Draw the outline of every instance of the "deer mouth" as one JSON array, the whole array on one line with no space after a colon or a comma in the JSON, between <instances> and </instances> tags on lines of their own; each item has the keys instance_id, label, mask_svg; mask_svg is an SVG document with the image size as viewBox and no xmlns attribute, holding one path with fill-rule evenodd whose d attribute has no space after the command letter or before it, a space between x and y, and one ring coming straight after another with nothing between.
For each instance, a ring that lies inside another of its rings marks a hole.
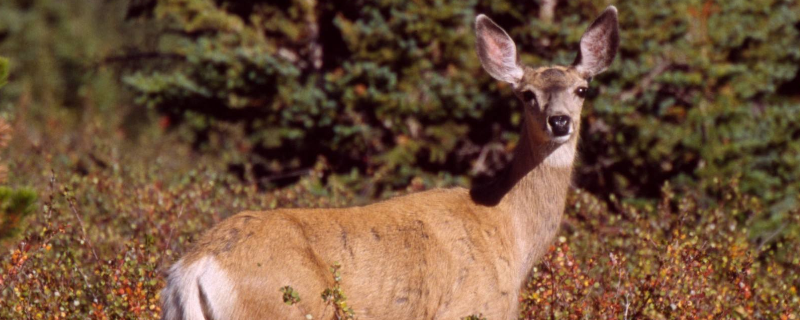
<instances>
[{"instance_id":1,"label":"deer mouth","mask_svg":"<svg viewBox=\"0 0 800 320\"><path fill-rule=\"evenodd\" d=\"M571 138L571 134L566 134L568 135L558 136L552 136L551 141L557 144L561 144L566 142Z\"/></svg>"}]
</instances>

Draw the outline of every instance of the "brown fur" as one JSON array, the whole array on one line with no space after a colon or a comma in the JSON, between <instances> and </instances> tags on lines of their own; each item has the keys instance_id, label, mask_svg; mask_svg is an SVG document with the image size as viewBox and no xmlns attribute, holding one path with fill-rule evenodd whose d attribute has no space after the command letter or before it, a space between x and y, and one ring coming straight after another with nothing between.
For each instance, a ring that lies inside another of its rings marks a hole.
<instances>
[{"instance_id":1,"label":"brown fur","mask_svg":"<svg viewBox=\"0 0 800 320\"><path fill-rule=\"evenodd\" d=\"M513 84L515 93L522 98L522 91L531 90L537 95L536 103L526 102L521 137L512 163L495 182L468 190L463 188L439 189L406 195L366 206L337 209L285 209L243 212L223 221L199 238L194 248L171 269L164 295L164 319L304 319L308 313L315 319L333 319L333 309L322 301L319 294L334 284L330 268L335 261L341 264L341 286L358 319L457 319L480 312L489 319L515 319L518 315L518 294L534 263L542 257L559 228L578 138L582 98L574 96L574 88L587 85L587 80L572 67L523 68L521 73L501 64L506 60L496 60L492 66L515 72L506 74L504 80L524 75ZM573 133L564 141L556 143L548 135L547 116L566 115L571 116ZM302 300L291 307L283 303L279 288L289 285L299 293ZM491 50L509 49L508 39L487 39ZM496 30L490 30L492 37L500 37ZM481 59L494 59L490 52Z\"/></svg>"}]
</instances>

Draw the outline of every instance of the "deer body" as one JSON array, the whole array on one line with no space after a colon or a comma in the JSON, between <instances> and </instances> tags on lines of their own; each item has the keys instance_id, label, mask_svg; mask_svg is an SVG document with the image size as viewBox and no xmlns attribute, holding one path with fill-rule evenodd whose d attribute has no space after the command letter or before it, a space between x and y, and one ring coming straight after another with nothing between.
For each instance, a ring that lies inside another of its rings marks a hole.
<instances>
[{"instance_id":1,"label":"deer body","mask_svg":"<svg viewBox=\"0 0 800 320\"><path fill-rule=\"evenodd\" d=\"M603 70L612 60L617 44L616 9L609 7L582 37L580 54L574 66L531 69L517 63L514 44L504 31L483 15L477 18L478 50L483 66L493 77L510 83L526 106L521 137L511 165L493 183L468 190L463 188L439 189L416 193L365 206L335 209L285 209L240 213L225 220L199 238L193 249L171 268L163 295L163 319L304 319L309 314L315 319L334 319L334 309L320 298L321 293L335 284L330 269L334 262L342 264L340 285L358 319L458 319L473 314L482 314L489 319L514 319L518 317L519 292L533 266L542 256L557 232L560 224L576 151L582 96L574 92L588 84L588 78ZM290 286L300 294L301 302L289 306L282 301L279 287Z\"/></svg>"}]
</instances>

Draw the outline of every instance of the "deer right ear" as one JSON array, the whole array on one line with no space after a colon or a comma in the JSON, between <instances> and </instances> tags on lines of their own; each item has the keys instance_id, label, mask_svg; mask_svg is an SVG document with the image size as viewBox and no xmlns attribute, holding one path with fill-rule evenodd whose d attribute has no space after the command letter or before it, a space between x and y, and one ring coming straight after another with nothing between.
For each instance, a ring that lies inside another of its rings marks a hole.
<instances>
[{"instance_id":1,"label":"deer right ear","mask_svg":"<svg viewBox=\"0 0 800 320\"><path fill-rule=\"evenodd\" d=\"M523 71L518 62L518 58L515 44L506 32L485 15L480 14L476 19L477 52L483 68L495 79L516 85L523 78Z\"/></svg>"},{"instance_id":2,"label":"deer right ear","mask_svg":"<svg viewBox=\"0 0 800 320\"><path fill-rule=\"evenodd\" d=\"M580 42L580 49L573 65L582 77L588 79L604 71L613 61L616 55L620 41L619 37L618 16L616 7L610 5L590 26L582 36Z\"/></svg>"}]
</instances>

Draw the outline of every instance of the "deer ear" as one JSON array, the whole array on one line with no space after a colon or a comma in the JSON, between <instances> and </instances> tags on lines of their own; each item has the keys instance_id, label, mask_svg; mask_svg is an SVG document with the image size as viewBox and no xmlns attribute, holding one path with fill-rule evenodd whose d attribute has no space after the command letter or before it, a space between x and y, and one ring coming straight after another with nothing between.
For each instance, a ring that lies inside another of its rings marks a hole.
<instances>
[{"instance_id":1,"label":"deer ear","mask_svg":"<svg viewBox=\"0 0 800 320\"><path fill-rule=\"evenodd\" d=\"M518 58L515 44L506 32L485 15L481 14L476 19L477 50L479 58L484 69L495 79L516 85L523 78L523 71L518 62Z\"/></svg>"},{"instance_id":2,"label":"deer ear","mask_svg":"<svg viewBox=\"0 0 800 320\"><path fill-rule=\"evenodd\" d=\"M604 71L613 61L616 55L619 45L619 33L617 9L613 6L608 6L603 12L591 25L582 36L580 42L580 50L573 65L581 76L588 79Z\"/></svg>"}]
</instances>

